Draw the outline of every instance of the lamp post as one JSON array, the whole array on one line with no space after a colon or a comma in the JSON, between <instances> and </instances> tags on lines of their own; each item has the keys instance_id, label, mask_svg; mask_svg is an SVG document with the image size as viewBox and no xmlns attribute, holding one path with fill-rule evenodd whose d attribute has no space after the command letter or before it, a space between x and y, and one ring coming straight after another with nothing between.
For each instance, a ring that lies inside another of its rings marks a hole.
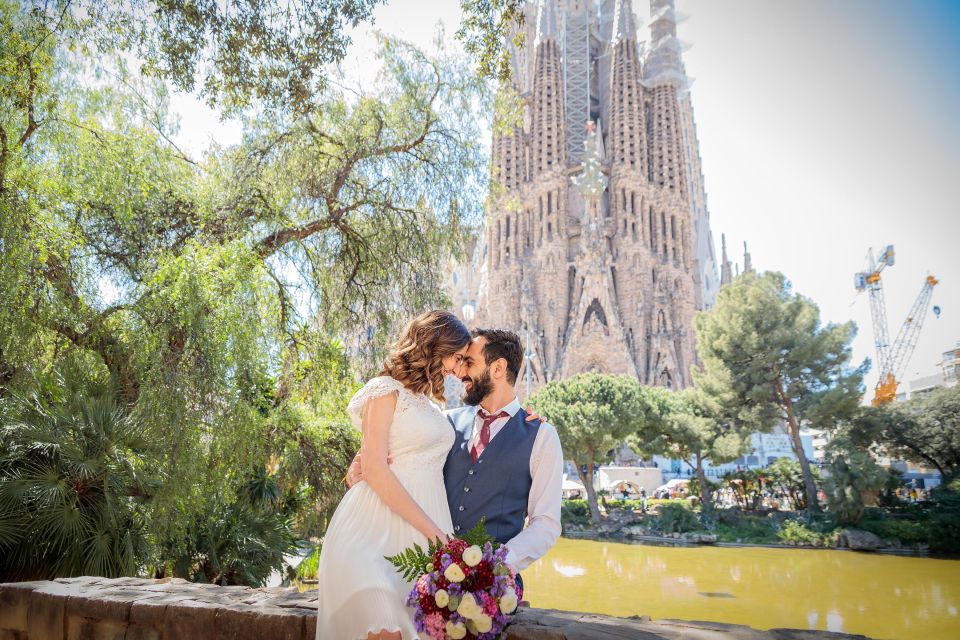
<instances>
[{"instance_id":1,"label":"lamp post","mask_svg":"<svg viewBox=\"0 0 960 640\"><path fill-rule=\"evenodd\" d=\"M526 325L524 329L526 347L524 355L525 365L525 394L524 399L526 400L530 394L530 390L532 374L532 360L537 355L531 346L531 334L534 332Z\"/></svg>"}]
</instances>

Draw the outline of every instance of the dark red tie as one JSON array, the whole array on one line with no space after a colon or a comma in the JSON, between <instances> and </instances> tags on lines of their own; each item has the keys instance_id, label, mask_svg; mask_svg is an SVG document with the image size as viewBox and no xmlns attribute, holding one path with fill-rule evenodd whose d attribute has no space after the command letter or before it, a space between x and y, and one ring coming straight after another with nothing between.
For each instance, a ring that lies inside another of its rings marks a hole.
<instances>
[{"instance_id":1,"label":"dark red tie","mask_svg":"<svg viewBox=\"0 0 960 640\"><path fill-rule=\"evenodd\" d=\"M489 443L490 439L490 428L492 423L500 418L509 417L509 414L504 411L494 414L489 414L481 408L478 413L482 420L482 424L480 433L479 442L471 450L471 455L474 465L485 448Z\"/></svg>"}]
</instances>

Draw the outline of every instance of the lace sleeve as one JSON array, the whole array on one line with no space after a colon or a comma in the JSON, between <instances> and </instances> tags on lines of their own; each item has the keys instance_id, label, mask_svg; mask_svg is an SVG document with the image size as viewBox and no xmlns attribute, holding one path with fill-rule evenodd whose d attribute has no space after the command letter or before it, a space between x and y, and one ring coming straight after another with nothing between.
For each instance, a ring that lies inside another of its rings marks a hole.
<instances>
[{"instance_id":1,"label":"lace sleeve","mask_svg":"<svg viewBox=\"0 0 960 640\"><path fill-rule=\"evenodd\" d=\"M404 389L403 384L391 377L387 376L380 376L371 379L359 390L356 393L347 405L347 411L355 428L361 430L363 407L367 400L374 398L383 396L395 392L400 392Z\"/></svg>"}]
</instances>

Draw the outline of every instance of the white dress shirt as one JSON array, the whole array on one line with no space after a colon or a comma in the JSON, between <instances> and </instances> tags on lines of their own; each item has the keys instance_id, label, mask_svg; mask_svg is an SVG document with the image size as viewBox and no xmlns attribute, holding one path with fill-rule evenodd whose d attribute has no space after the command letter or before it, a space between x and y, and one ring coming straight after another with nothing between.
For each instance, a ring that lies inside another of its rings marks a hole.
<instances>
[{"instance_id":1,"label":"white dress shirt","mask_svg":"<svg viewBox=\"0 0 960 640\"><path fill-rule=\"evenodd\" d=\"M555 429L546 422L542 422L535 438L530 460L530 473L532 480L528 501L526 527L507 543L508 551L506 562L516 571L521 571L545 554L556 542L561 533L561 522L560 517L564 461L559 437ZM512 402L494 413L506 412L509 416L495 420L490 426L490 443L511 419L522 407L515 397ZM476 416L470 445L471 449L479 442L482 418Z\"/></svg>"}]
</instances>

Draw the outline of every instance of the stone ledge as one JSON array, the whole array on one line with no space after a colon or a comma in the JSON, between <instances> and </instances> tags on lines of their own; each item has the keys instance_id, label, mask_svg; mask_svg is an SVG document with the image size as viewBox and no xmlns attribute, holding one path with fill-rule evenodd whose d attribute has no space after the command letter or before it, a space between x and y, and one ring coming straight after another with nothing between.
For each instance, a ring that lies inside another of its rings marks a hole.
<instances>
[{"instance_id":1,"label":"stone ledge","mask_svg":"<svg viewBox=\"0 0 960 640\"><path fill-rule=\"evenodd\" d=\"M300 593L286 588L257 589L198 584L179 579L154 580L134 578L108 579L93 576L50 581L0 584L0 640L265 640L314 640L316 628L316 596L311 592ZM504 635L504 640L866 640L864 636L784 629L761 631L738 625L670 620L651 621L649 617L619 618L600 615L522 608Z\"/></svg>"}]
</instances>

